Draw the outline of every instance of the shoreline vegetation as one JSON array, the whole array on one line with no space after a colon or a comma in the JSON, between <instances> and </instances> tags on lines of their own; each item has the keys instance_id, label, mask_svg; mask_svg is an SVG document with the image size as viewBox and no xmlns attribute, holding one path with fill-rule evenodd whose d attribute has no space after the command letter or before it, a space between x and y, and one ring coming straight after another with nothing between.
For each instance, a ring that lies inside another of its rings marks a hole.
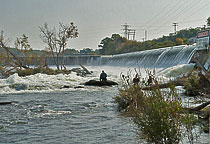
<instances>
[{"instance_id":1,"label":"shoreline vegetation","mask_svg":"<svg viewBox=\"0 0 210 144\"><path fill-rule=\"evenodd\" d=\"M122 81L123 83L122 88L119 89L119 95L115 97L115 101L118 105L119 111L123 114L130 117L139 129L140 134L138 135L143 135L145 139L149 142L156 143L177 143L183 140L186 136L190 143L194 143L199 135L195 131L195 126L200 124L201 128L205 133L209 133L209 129L210 107L209 108L210 101L205 99L202 103L195 107L184 107L180 97L177 92L175 86L181 86L185 89L184 97L192 97L195 99L199 99L210 98L210 86L209 88L210 80L210 71L204 75L200 72L202 71L196 69L190 72L185 76L176 79L178 80L167 82L169 83L160 84L155 77L150 72L146 78L139 77L142 76L138 72L133 80L132 80L131 76L126 76L122 75ZM139 80L134 80L137 78Z\"/></svg>"}]
</instances>

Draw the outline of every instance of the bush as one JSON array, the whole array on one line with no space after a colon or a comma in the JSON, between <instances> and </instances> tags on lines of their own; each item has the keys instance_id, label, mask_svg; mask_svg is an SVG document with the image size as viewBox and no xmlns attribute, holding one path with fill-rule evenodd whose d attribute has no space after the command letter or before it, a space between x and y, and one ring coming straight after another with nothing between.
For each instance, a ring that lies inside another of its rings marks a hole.
<instances>
[{"instance_id":1,"label":"bush","mask_svg":"<svg viewBox=\"0 0 210 144\"><path fill-rule=\"evenodd\" d=\"M59 74L60 73L69 74L69 71L67 70L54 70L50 68L44 68L39 67L32 69L33 68L23 69L18 69L17 72L19 76L23 76L24 78L24 76L33 75L39 73L41 73L51 75Z\"/></svg>"},{"instance_id":2,"label":"bush","mask_svg":"<svg viewBox=\"0 0 210 144\"><path fill-rule=\"evenodd\" d=\"M191 96L195 96L199 95L199 80L197 76L196 78L196 74L190 74L188 80L184 83L185 95Z\"/></svg>"},{"instance_id":3,"label":"bush","mask_svg":"<svg viewBox=\"0 0 210 144\"><path fill-rule=\"evenodd\" d=\"M183 136L182 134L186 132L188 134L192 134L192 123L188 123L185 121L190 121L190 118L187 119L184 111L182 107L182 103L180 98L176 92L175 86L171 85L168 91L162 91L158 88L159 86L156 80L156 89L149 91L143 91L142 88L143 84L128 84L119 90L119 96L115 97L115 100L118 104L119 110L123 110L127 112L131 116L134 123L138 126L140 131L139 136L143 136L150 143L172 143L178 143L182 140ZM186 129L183 132L183 126ZM192 142L192 139L188 141ZM188 137L191 138L193 137Z\"/></svg>"},{"instance_id":4,"label":"bush","mask_svg":"<svg viewBox=\"0 0 210 144\"><path fill-rule=\"evenodd\" d=\"M27 68L29 69L18 69L17 71L18 75L24 77L24 76L33 75L34 73L33 74L33 69L31 68Z\"/></svg>"}]
</instances>

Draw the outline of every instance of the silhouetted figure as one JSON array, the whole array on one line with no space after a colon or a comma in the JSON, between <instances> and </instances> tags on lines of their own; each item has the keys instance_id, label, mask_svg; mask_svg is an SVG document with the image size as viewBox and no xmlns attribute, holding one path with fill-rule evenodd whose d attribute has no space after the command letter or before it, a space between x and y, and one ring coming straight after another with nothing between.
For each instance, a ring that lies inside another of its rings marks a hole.
<instances>
[{"instance_id":1,"label":"silhouetted figure","mask_svg":"<svg viewBox=\"0 0 210 144\"><path fill-rule=\"evenodd\" d=\"M101 82L106 81L107 81L107 75L102 69L102 73L100 75L100 81L103 81Z\"/></svg>"},{"instance_id":2,"label":"silhouetted figure","mask_svg":"<svg viewBox=\"0 0 210 144\"><path fill-rule=\"evenodd\" d=\"M140 79L138 74L137 73L133 79L133 83L135 84L138 84L140 80Z\"/></svg>"},{"instance_id":3,"label":"silhouetted figure","mask_svg":"<svg viewBox=\"0 0 210 144\"><path fill-rule=\"evenodd\" d=\"M148 86L149 85L153 83L153 79L151 75L150 74L147 82L148 82Z\"/></svg>"}]
</instances>

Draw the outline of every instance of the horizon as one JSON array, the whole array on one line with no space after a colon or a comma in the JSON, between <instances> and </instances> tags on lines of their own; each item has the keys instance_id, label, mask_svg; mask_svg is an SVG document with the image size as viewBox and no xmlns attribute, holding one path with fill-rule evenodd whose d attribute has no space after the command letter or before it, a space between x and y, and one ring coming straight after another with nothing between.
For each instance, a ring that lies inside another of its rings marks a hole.
<instances>
[{"instance_id":1,"label":"horizon","mask_svg":"<svg viewBox=\"0 0 210 144\"><path fill-rule=\"evenodd\" d=\"M59 21L64 23L64 24L72 22L77 26L79 34L78 38L69 40L67 48L72 49L80 50L84 48L98 49L98 46L104 37L111 37L111 35L115 33L123 36L122 26L126 23L131 26L129 27L136 30L136 41L143 41L145 31L147 31L147 39L150 40L164 36L174 32L173 23L178 23L177 31L188 28L203 27L205 24L210 12L210 2L207 0L202 0L202 4L199 0L159 0L158 2L153 0L135 0L131 1L123 0L82 0L78 1L74 0L21 0L17 1L7 0L0 0L1 3L0 8L0 30L4 31L5 36L13 41L24 34L28 36L31 47L35 50L43 50L46 46L41 40L38 26L42 26L45 22L48 23L50 28L58 28Z\"/></svg>"}]
</instances>

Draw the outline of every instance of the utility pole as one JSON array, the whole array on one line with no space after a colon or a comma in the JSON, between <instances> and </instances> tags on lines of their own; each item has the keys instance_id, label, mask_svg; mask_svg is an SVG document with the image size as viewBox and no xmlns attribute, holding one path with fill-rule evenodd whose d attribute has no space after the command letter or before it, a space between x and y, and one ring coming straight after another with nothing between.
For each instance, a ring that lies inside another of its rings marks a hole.
<instances>
[{"instance_id":1,"label":"utility pole","mask_svg":"<svg viewBox=\"0 0 210 144\"><path fill-rule=\"evenodd\" d=\"M177 29L178 23L173 23L172 27L173 25L174 27L174 34L177 34Z\"/></svg>"},{"instance_id":2,"label":"utility pole","mask_svg":"<svg viewBox=\"0 0 210 144\"><path fill-rule=\"evenodd\" d=\"M135 40L135 38L136 30L133 30L133 40Z\"/></svg>"},{"instance_id":3,"label":"utility pole","mask_svg":"<svg viewBox=\"0 0 210 144\"><path fill-rule=\"evenodd\" d=\"M128 34L129 30L128 28L131 26L126 23L124 25L120 25L124 28L122 29L124 32L124 37L128 39L129 39L129 32Z\"/></svg>"},{"instance_id":4,"label":"utility pole","mask_svg":"<svg viewBox=\"0 0 210 144\"><path fill-rule=\"evenodd\" d=\"M147 39L147 31L145 29L145 42Z\"/></svg>"}]
</instances>

